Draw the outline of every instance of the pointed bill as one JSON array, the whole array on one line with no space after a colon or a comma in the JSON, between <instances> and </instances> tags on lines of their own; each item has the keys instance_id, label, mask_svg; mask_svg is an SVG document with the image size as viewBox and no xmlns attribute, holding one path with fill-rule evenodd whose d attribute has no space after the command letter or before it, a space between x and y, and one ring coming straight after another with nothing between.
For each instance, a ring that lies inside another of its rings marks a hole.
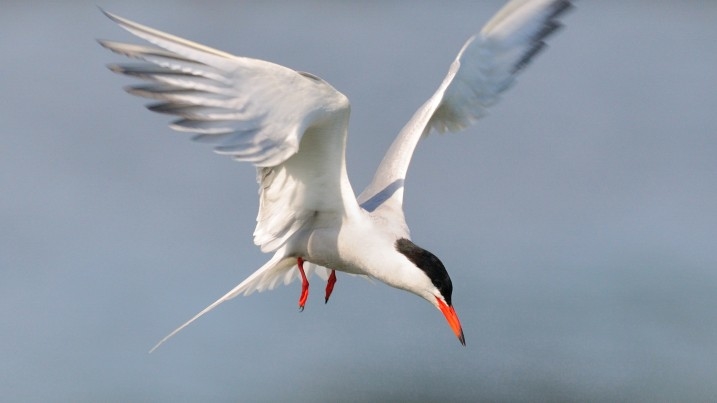
<instances>
[{"instance_id":1,"label":"pointed bill","mask_svg":"<svg viewBox=\"0 0 717 403\"><path fill-rule=\"evenodd\" d=\"M463 346L465 346L465 340L463 331L458 317L455 310L452 306L448 306L444 301L437 297L438 307L444 315L450 326L453 331Z\"/></svg>"}]
</instances>

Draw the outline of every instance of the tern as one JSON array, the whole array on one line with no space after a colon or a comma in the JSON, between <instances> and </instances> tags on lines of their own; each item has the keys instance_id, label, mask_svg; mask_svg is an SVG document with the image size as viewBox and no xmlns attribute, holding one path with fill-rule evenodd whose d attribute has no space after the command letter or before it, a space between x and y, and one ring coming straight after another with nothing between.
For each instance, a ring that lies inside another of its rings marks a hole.
<instances>
[{"instance_id":1,"label":"tern","mask_svg":"<svg viewBox=\"0 0 717 403\"><path fill-rule=\"evenodd\" d=\"M178 116L170 128L195 134L193 140L215 144L215 152L256 166L260 198L254 241L264 253L274 252L270 260L230 291L161 340L150 352L210 310L239 295L273 288L280 282L287 284L300 277L302 284L299 306L303 311L309 292L308 278L313 272L326 279L325 302L329 300L336 281L336 271L377 279L392 287L418 295L441 311L460 343L465 345L464 333L452 302L453 284L445 267L435 255L412 242L402 207L406 174L417 142L433 131L454 133L471 125L513 84L516 77L545 46L545 39L563 25L557 19L573 6L568 0L515 0L506 4L481 30L464 44L436 92L418 109L390 146L369 185L357 198L347 176L345 156L350 109L348 98L319 77L261 60L237 56L150 28L102 10L116 24L154 46L99 40L101 45L114 52L142 62L133 64L109 64L110 70L148 82L125 88L131 94L157 101L147 106L151 111Z\"/></svg>"}]
</instances>

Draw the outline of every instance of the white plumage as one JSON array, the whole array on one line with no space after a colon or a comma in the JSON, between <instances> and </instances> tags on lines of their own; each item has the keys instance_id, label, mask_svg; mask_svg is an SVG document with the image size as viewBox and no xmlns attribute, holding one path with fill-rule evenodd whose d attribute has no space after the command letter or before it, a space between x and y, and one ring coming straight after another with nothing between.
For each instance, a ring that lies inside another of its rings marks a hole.
<instances>
[{"instance_id":1,"label":"white plumage","mask_svg":"<svg viewBox=\"0 0 717 403\"><path fill-rule=\"evenodd\" d=\"M463 331L451 303L452 283L439 259L411 242L402 207L404 182L412 154L419 140L433 130L443 132L463 129L482 116L486 108L498 101L500 94L512 85L516 76L544 46L543 40L560 26L556 19L572 5L567 0L514 0L506 5L474 36L465 43L437 91L420 107L398 135L379 166L371 184L356 198L346 173L345 154L350 105L346 97L320 78L265 61L236 56L152 29L109 13L104 13L124 29L156 46L152 47L101 40L101 44L112 51L143 62L139 64L110 65L111 70L148 81L127 89L131 94L156 100L147 107L152 111L178 116L170 126L176 130L194 133L194 140L213 143L217 153L255 164L260 188L260 203L254 240L263 252L275 252L269 261L236 287L159 342L155 348L209 310L238 295L272 288L280 282L288 283L301 274L315 270L326 279L334 270L371 277L421 296L443 312L457 337L464 343ZM303 280L301 308L308 292L308 282ZM333 278L326 296L327 301L333 287Z\"/></svg>"}]
</instances>

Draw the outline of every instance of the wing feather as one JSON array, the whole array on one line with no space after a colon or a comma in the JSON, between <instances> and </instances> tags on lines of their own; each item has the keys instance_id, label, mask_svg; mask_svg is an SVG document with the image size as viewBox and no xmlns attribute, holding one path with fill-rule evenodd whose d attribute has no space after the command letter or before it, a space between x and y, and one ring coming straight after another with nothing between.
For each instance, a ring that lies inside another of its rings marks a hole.
<instances>
[{"instance_id":1,"label":"wing feather","mask_svg":"<svg viewBox=\"0 0 717 403\"><path fill-rule=\"evenodd\" d=\"M505 5L479 32L467 41L450 67L447 75L433 96L420 107L401 131L385 155L368 187L359 195L358 200L362 207L378 218L389 221L404 234L408 233L402 208L404 183L409 164L418 141L432 131L453 132L466 128L485 114L486 109L497 102L501 94L513 84L516 77L545 46L544 40L562 25L556 20L572 6L569 0L514 0Z\"/></svg>"},{"instance_id":2,"label":"wing feather","mask_svg":"<svg viewBox=\"0 0 717 403\"><path fill-rule=\"evenodd\" d=\"M147 106L152 111L179 117L170 126L173 130L194 133L194 140L215 145L216 153L255 164L260 173L260 207L254 241L265 251L276 250L320 211L338 215L356 213L359 209L346 175L344 155L350 106L346 97L320 78L265 61L236 56L162 32L106 12L107 16L129 32L151 43L156 47L102 40L99 44L116 53L141 62L108 65L112 71L144 80L148 83L126 87L128 93L158 101ZM260 172L272 172L283 180L275 181Z\"/></svg>"}]
</instances>

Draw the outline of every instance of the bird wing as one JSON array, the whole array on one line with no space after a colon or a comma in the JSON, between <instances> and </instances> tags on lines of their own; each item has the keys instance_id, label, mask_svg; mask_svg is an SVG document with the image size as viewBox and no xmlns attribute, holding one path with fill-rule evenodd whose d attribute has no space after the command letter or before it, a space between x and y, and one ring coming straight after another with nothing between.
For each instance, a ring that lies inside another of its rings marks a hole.
<instances>
[{"instance_id":1,"label":"bird wing","mask_svg":"<svg viewBox=\"0 0 717 403\"><path fill-rule=\"evenodd\" d=\"M572 6L569 0L514 0L503 7L480 31L466 42L453 62L441 85L431 98L420 107L398 135L385 155L368 187L359 195L358 200L362 207L377 217L388 221L398 231L408 234L402 207L404 182L409 164L418 141L434 130L441 132L462 130L481 117L487 108L498 101L500 95L512 85L516 77L545 46L544 40L561 26L557 18Z\"/></svg>"},{"instance_id":2,"label":"bird wing","mask_svg":"<svg viewBox=\"0 0 717 403\"><path fill-rule=\"evenodd\" d=\"M128 93L159 101L147 106L150 110L180 117L170 125L174 130L195 133L194 140L213 143L217 153L253 163L257 168L257 178L260 185L260 206L253 240L264 252L276 250L300 229L310 223L318 212L345 215L359 212L359 208L347 177L345 166L345 147L350 106L347 98L320 78L265 61L231 55L136 23L106 12L107 16L129 32L151 43L156 47L99 40L101 45L119 54L142 61L142 63L109 65L111 71L143 79L149 83L127 87Z\"/></svg>"}]
</instances>

